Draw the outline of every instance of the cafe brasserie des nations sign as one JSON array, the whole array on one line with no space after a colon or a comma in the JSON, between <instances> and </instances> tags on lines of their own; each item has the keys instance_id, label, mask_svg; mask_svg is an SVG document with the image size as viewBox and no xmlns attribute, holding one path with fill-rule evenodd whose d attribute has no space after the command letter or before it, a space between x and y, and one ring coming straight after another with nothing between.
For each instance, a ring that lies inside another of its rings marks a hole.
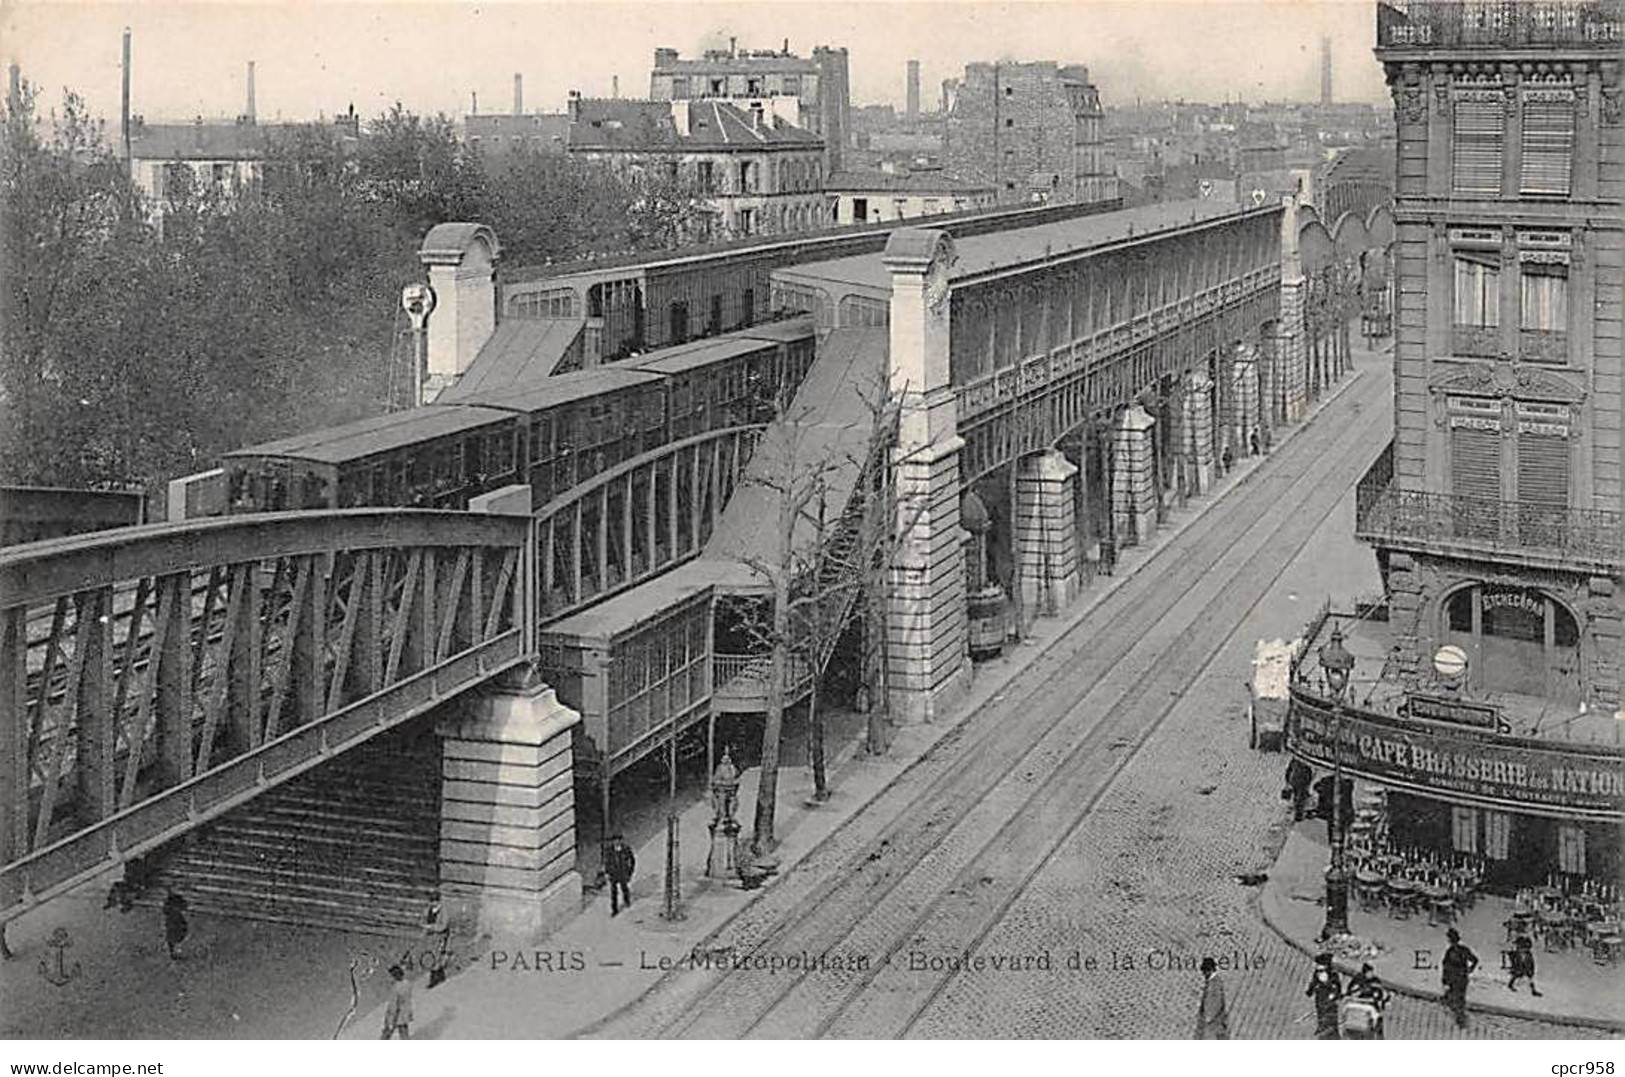
<instances>
[{"instance_id":1,"label":"cafe brasserie des nations sign","mask_svg":"<svg viewBox=\"0 0 1625 1077\"><path fill-rule=\"evenodd\" d=\"M1525 739L1500 738L1463 727L1459 732L1441 723L1406 722L1383 715L1346 709L1341 720L1344 770L1390 786L1461 803L1570 818L1621 819L1625 814L1625 758L1621 753L1581 746L1550 745ZM1309 761L1329 769L1333 764L1332 741L1337 722L1332 711L1295 696L1287 724L1287 749Z\"/></svg>"}]
</instances>

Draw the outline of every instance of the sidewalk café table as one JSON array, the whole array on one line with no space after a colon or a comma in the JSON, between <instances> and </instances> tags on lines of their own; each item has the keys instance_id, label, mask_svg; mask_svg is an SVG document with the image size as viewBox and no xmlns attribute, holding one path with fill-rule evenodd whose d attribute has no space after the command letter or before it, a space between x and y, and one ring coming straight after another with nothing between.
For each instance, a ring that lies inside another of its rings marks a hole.
<instances>
[{"instance_id":1,"label":"sidewalk caf\u00e9 table","mask_svg":"<svg viewBox=\"0 0 1625 1077\"><path fill-rule=\"evenodd\" d=\"M1452 891L1446 886L1426 886L1421 890L1422 896L1427 903L1429 911L1429 923L1454 922L1456 915L1456 906Z\"/></svg>"},{"instance_id":2,"label":"sidewalk caf\u00e9 table","mask_svg":"<svg viewBox=\"0 0 1625 1077\"><path fill-rule=\"evenodd\" d=\"M1366 868L1356 871L1355 878L1361 908L1368 912L1376 911L1382 903L1386 878L1381 872Z\"/></svg>"},{"instance_id":3,"label":"sidewalk caf\u00e9 table","mask_svg":"<svg viewBox=\"0 0 1625 1077\"><path fill-rule=\"evenodd\" d=\"M1384 884L1387 895L1391 914L1404 919L1410 915L1417 890L1415 883L1403 878L1389 877Z\"/></svg>"},{"instance_id":4,"label":"sidewalk caf\u00e9 table","mask_svg":"<svg viewBox=\"0 0 1625 1077\"><path fill-rule=\"evenodd\" d=\"M1614 964L1625 950L1625 938L1620 933L1618 924L1616 923L1612 934L1597 936L1591 943L1591 947L1594 963L1610 965Z\"/></svg>"},{"instance_id":5,"label":"sidewalk caf\u00e9 table","mask_svg":"<svg viewBox=\"0 0 1625 1077\"><path fill-rule=\"evenodd\" d=\"M1560 911L1541 911L1537 917L1547 952L1553 952L1558 949L1565 948L1571 943L1572 920L1567 914Z\"/></svg>"}]
</instances>

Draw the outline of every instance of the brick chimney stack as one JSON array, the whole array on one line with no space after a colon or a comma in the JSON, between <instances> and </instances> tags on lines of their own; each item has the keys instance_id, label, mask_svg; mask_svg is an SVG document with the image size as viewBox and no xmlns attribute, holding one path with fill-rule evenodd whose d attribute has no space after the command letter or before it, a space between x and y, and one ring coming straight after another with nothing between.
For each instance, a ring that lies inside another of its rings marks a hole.
<instances>
[{"instance_id":1,"label":"brick chimney stack","mask_svg":"<svg viewBox=\"0 0 1625 1077\"><path fill-rule=\"evenodd\" d=\"M246 103L245 114L247 121L251 124L256 122L255 77L255 61L251 60L247 62L246 85Z\"/></svg>"},{"instance_id":2,"label":"brick chimney stack","mask_svg":"<svg viewBox=\"0 0 1625 1077\"><path fill-rule=\"evenodd\" d=\"M516 116L523 115L523 91L522 74L515 73L513 79L513 114Z\"/></svg>"}]
</instances>

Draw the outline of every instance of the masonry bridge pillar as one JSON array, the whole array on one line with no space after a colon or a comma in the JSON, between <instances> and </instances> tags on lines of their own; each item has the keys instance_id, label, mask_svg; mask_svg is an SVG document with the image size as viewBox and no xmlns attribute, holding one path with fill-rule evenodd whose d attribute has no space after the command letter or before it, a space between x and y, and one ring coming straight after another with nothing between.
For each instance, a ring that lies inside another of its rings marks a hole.
<instances>
[{"instance_id":1,"label":"masonry bridge pillar","mask_svg":"<svg viewBox=\"0 0 1625 1077\"><path fill-rule=\"evenodd\" d=\"M1183 395L1183 414L1181 418L1181 431L1184 441L1181 452L1192 462L1191 473L1193 484L1192 495L1210 491L1214 481L1214 424L1212 393L1215 384L1205 371L1197 370L1185 375L1186 383Z\"/></svg>"},{"instance_id":2,"label":"masonry bridge pillar","mask_svg":"<svg viewBox=\"0 0 1625 1077\"><path fill-rule=\"evenodd\" d=\"M1059 449L1051 449L1021 458L1015 475L1014 532L1022 606L1026 610L1053 613L1070 603L1080 588L1076 505L1079 470Z\"/></svg>"},{"instance_id":3,"label":"masonry bridge pillar","mask_svg":"<svg viewBox=\"0 0 1625 1077\"><path fill-rule=\"evenodd\" d=\"M930 721L945 710L969 683L963 532L959 520L960 482L959 454L963 443L956 430L956 402L949 376L949 270L954 258L952 239L941 230L906 228L892 232L883 258L891 278L889 334L889 387L902 406L893 466L899 540L892 560L888 611L887 686L891 710L901 721Z\"/></svg>"},{"instance_id":4,"label":"masonry bridge pillar","mask_svg":"<svg viewBox=\"0 0 1625 1077\"><path fill-rule=\"evenodd\" d=\"M439 867L442 898L451 917L510 940L535 941L579 910L583 885L576 869L576 845L573 738L580 714L562 703L530 666L522 666L450 708L437 729L441 737L442 791ZM470 511L524 515L530 512L530 487L516 484L470 500Z\"/></svg>"},{"instance_id":5,"label":"masonry bridge pillar","mask_svg":"<svg viewBox=\"0 0 1625 1077\"><path fill-rule=\"evenodd\" d=\"M1285 206L1282 222L1282 274L1280 312L1276 333L1274 384L1277 389L1282 418L1287 422L1296 422L1303 417L1307 400L1307 354L1305 320L1306 283L1299 252L1297 202L1293 195L1282 198Z\"/></svg>"},{"instance_id":6,"label":"masonry bridge pillar","mask_svg":"<svg viewBox=\"0 0 1625 1077\"><path fill-rule=\"evenodd\" d=\"M1260 413L1261 399L1260 369L1258 351L1254 345L1245 342L1237 345L1232 377L1232 391L1233 409L1231 427L1231 443L1236 446L1238 455L1250 455L1260 451L1262 438Z\"/></svg>"},{"instance_id":7,"label":"masonry bridge pillar","mask_svg":"<svg viewBox=\"0 0 1625 1077\"><path fill-rule=\"evenodd\" d=\"M1155 420L1141 404L1135 404L1120 413L1115 426L1111 489L1113 529L1119 545L1142 544L1150 540L1157 526L1157 500L1160 492L1156 489L1154 452Z\"/></svg>"}]
</instances>

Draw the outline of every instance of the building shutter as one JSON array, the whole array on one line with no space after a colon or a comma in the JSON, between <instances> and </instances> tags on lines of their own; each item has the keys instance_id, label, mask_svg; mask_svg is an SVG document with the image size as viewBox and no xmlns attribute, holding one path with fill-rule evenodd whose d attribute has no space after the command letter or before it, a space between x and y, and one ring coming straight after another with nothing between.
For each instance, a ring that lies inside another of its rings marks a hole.
<instances>
[{"instance_id":1,"label":"building shutter","mask_svg":"<svg viewBox=\"0 0 1625 1077\"><path fill-rule=\"evenodd\" d=\"M1456 806L1452 810L1452 843L1454 851L1458 853L1475 855L1479 852L1478 831L1478 809Z\"/></svg>"},{"instance_id":2,"label":"building shutter","mask_svg":"<svg viewBox=\"0 0 1625 1077\"><path fill-rule=\"evenodd\" d=\"M1581 827L1569 824L1559 824L1558 829L1558 864L1560 872L1577 875L1586 873L1586 853L1585 832Z\"/></svg>"},{"instance_id":3,"label":"building shutter","mask_svg":"<svg viewBox=\"0 0 1625 1077\"><path fill-rule=\"evenodd\" d=\"M1566 509L1569 499L1569 445L1566 437L1524 432L1519 434L1517 480L1518 499L1521 503Z\"/></svg>"},{"instance_id":4,"label":"building shutter","mask_svg":"<svg viewBox=\"0 0 1625 1077\"><path fill-rule=\"evenodd\" d=\"M1452 152L1454 191L1459 194L1480 195L1499 195L1501 191L1505 105L1498 97L1485 94L1482 99L1460 97L1454 104L1454 134Z\"/></svg>"},{"instance_id":5,"label":"building shutter","mask_svg":"<svg viewBox=\"0 0 1625 1077\"><path fill-rule=\"evenodd\" d=\"M1451 475L1453 495L1495 502L1501 501L1501 487L1499 462L1501 437L1497 432L1462 427L1451 430Z\"/></svg>"},{"instance_id":6,"label":"building shutter","mask_svg":"<svg viewBox=\"0 0 1625 1077\"><path fill-rule=\"evenodd\" d=\"M1569 192L1575 130L1575 104L1569 91L1543 90L1525 99L1523 106L1520 185L1522 193L1566 196Z\"/></svg>"},{"instance_id":7,"label":"building shutter","mask_svg":"<svg viewBox=\"0 0 1625 1077\"><path fill-rule=\"evenodd\" d=\"M1510 841L1511 817L1505 813L1485 810L1483 814L1483 855L1495 860L1504 860L1508 858Z\"/></svg>"}]
</instances>

